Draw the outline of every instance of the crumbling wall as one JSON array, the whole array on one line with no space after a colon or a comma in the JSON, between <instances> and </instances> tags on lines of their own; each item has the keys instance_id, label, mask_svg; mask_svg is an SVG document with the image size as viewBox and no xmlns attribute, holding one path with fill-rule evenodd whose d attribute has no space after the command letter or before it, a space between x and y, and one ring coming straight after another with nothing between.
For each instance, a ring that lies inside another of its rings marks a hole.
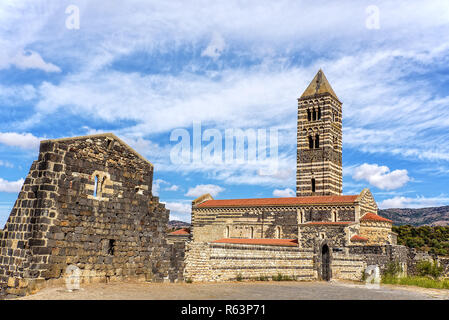
<instances>
[{"instance_id":1,"label":"crumbling wall","mask_svg":"<svg viewBox=\"0 0 449 320\"><path fill-rule=\"evenodd\" d=\"M80 269L81 281L105 281L131 277L150 280L160 280L168 276L169 270L175 268L177 256L174 248L166 243L165 238L169 212L152 193L153 166L111 133L92 136L45 141L41 142L39 157L33 164L5 227L0 247L0 283L4 291L11 294L23 294L40 286L47 280L64 278L67 266L73 265Z\"/></svg>"}]
</instances>

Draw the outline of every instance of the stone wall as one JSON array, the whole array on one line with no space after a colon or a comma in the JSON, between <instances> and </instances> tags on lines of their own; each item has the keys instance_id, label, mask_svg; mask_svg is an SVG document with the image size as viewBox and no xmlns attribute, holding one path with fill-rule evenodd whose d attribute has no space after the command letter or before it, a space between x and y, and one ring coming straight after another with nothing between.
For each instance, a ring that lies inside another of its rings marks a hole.
<instances>
[{"instance_id":1,"label":"stone wall","mask_svg":"<svg viewBox=\"0 0 449 320\"><path fill-rule=\"evenodd\" d=\"M238 276L244 279L258 279L262 277L270 278L279 274L301 280L312 280L317 279L317 273L314 266L313 257L313 252L310 250L304 250L297 247L292 247L261 245L233 244L214 243L187 243L186 266L184 274L185 279L189 279L193 281L221 281L236 280Z\"/></svg>"},{"instance_id":2,"label":"stone wall","mask_svg":"<svg viewBox=\"0 0 449 320\"><path fill-rule=\"evenodd\" d=\"M169 213L152 193L153 166L111 133L70 139L49 140L41 142L38 160L33 163L5 227L0 244L0 284L4 293L23 294L42 285L45 281L64 278L67 266L74 265L80 269L82 281L105 281L133 277L143 279L161 280L167 277L170 269L174 279L178 249L166 244L165 237Z\"/></svg>"},{"instance_id":3,"label":"stone wall","mask_svg":"<svg viewBox=\"0 0 449 320\"><path fill-rule=\"evenodd\" d=\"M367 266L367 264L363 256L354 254L350 255L344 252L333 252L332 255L331 270L333 279L349 280L360 281L365 270Z\"/></svg>"}]
</instances>

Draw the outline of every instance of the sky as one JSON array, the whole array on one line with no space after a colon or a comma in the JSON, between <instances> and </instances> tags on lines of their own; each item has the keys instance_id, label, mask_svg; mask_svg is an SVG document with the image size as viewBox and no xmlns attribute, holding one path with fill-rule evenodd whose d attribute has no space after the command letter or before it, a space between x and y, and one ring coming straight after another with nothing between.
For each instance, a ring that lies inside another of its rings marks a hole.
<instances>
[{"instance_id":1,"label":"sky","mask_svg":"<svg viewBox=\"0 0 449 320\"><path fill-rule=\"evenodd\" d=\"M343 194L359 194L363 188L370 188L380 208L416 208L449 204L449 30L449 4L448 0L406 1L298 1L205 1L1 0L0 9L0 224L4 224L33 161L37 159L40 140L110 132L121 138L155 166L153 192L171 210L170 219L190 221L191 200L208 192L216 199L295 196L297 100L321 67L343 105ZM249 142L242 145L243 160L220 161L235 149L225 147L226 132L265 132L258 139L257 160L249 160L252 149ZM216 162L204 160L212 144ZM187 150L185 158L178 156Z\"/></svg>"}]
</instances>

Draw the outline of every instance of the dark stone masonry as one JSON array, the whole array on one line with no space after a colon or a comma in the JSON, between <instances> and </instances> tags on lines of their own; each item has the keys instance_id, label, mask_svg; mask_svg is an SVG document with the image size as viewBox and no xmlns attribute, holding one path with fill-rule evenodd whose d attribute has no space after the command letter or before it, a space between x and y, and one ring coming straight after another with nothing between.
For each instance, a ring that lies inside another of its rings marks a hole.
<instances>
[{"instance_id":1,"label":"dark stone masonry","mask_svg":"<svg viewBox=\"0 0 449 320\"><path fill-rule=\"evenodd\" d=\"M50 280L63 280L68 266L73 265L79 268L82 282L106 281L129 278L143 279L148 281L175 280L183 275L178 272L183 259L184 251L181 244L168 244L165 238L169 212L152 193L153 165L111 133L90 136L42 141L38 160L33 163L4 229L0 245L0 282L2 294L24 295L43 286Z\"/></svg>"}]
</instances>

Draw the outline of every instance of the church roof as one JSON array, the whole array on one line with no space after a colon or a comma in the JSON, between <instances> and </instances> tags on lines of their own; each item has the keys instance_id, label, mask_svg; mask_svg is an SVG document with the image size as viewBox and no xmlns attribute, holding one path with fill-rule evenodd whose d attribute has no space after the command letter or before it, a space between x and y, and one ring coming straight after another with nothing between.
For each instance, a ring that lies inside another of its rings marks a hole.
<instances>
[{"instance_id":1,"label":"church roof","mask_svg":"<svg viewBox=\"0 0 449 320\"><path fill-rule=\"evenodd\" d=\"M358 242L366 242L370 240L366 238L359 235L355 235L351 237L351 241Z\"/></svg>"},{"instance_id":2,"label":"church roof","mask_svg":"<svg viewBox=\"0 0 449 320\"><path fill-rule=\"evenodd\" d=\"M225 243L238 244L259 245L263 245L284 246L298 246L298 240L296 239L266 239L268 238L260 239L253 239L233 238L225 238L217 240L211 242L214 243Z\"/></svg>"},{"instance_id":3,"label":"church roof","mask_svg":"<svg viewBox=\"0 0 449 320\"><path fill-rule=\"evenodd\" d=\"M337 96L333 90L322 70L320 69L315 76L307 88L302 95L300 99L303 99L311 97L328 93L338 100L339 100Z\"/></svg>"},{"instance_id":4,"label":"church roof","mask_svg":"<svg viewBox=\"0 0 449 320\"><path fill-rule=\"evenodd\" d=\"M360 221L375 221L388 222L392 223L394 221L385 218L373 213L367 213L362 217L361 217Z\"/></svg>"},{"instance_id":5,"label":"church roof","mask_svg":"<svg viewBox=\"0 0 449 320\"><path fill-rule=\"evenodd\" d=\"M339 203L337 204L348 203L354 203L358 197L358 195L341 195L339 196L315 196L297 197L275 198L266 198L244 199L213 200L210 200L203 202L197 206L198 208L209 207L240 207L273 206L290 206L306 204L332 204Z\"/></svg>"},{"instance_id":6,"label":"church roof","mask_svg":"<svg viewBox=\"0 0 449 320\"><path fill-rule=\"evenodd\" d=\"M190 235L190 229L188 228L184 228L168 233L171 235Z\"/></svg>"}]
</instances>

